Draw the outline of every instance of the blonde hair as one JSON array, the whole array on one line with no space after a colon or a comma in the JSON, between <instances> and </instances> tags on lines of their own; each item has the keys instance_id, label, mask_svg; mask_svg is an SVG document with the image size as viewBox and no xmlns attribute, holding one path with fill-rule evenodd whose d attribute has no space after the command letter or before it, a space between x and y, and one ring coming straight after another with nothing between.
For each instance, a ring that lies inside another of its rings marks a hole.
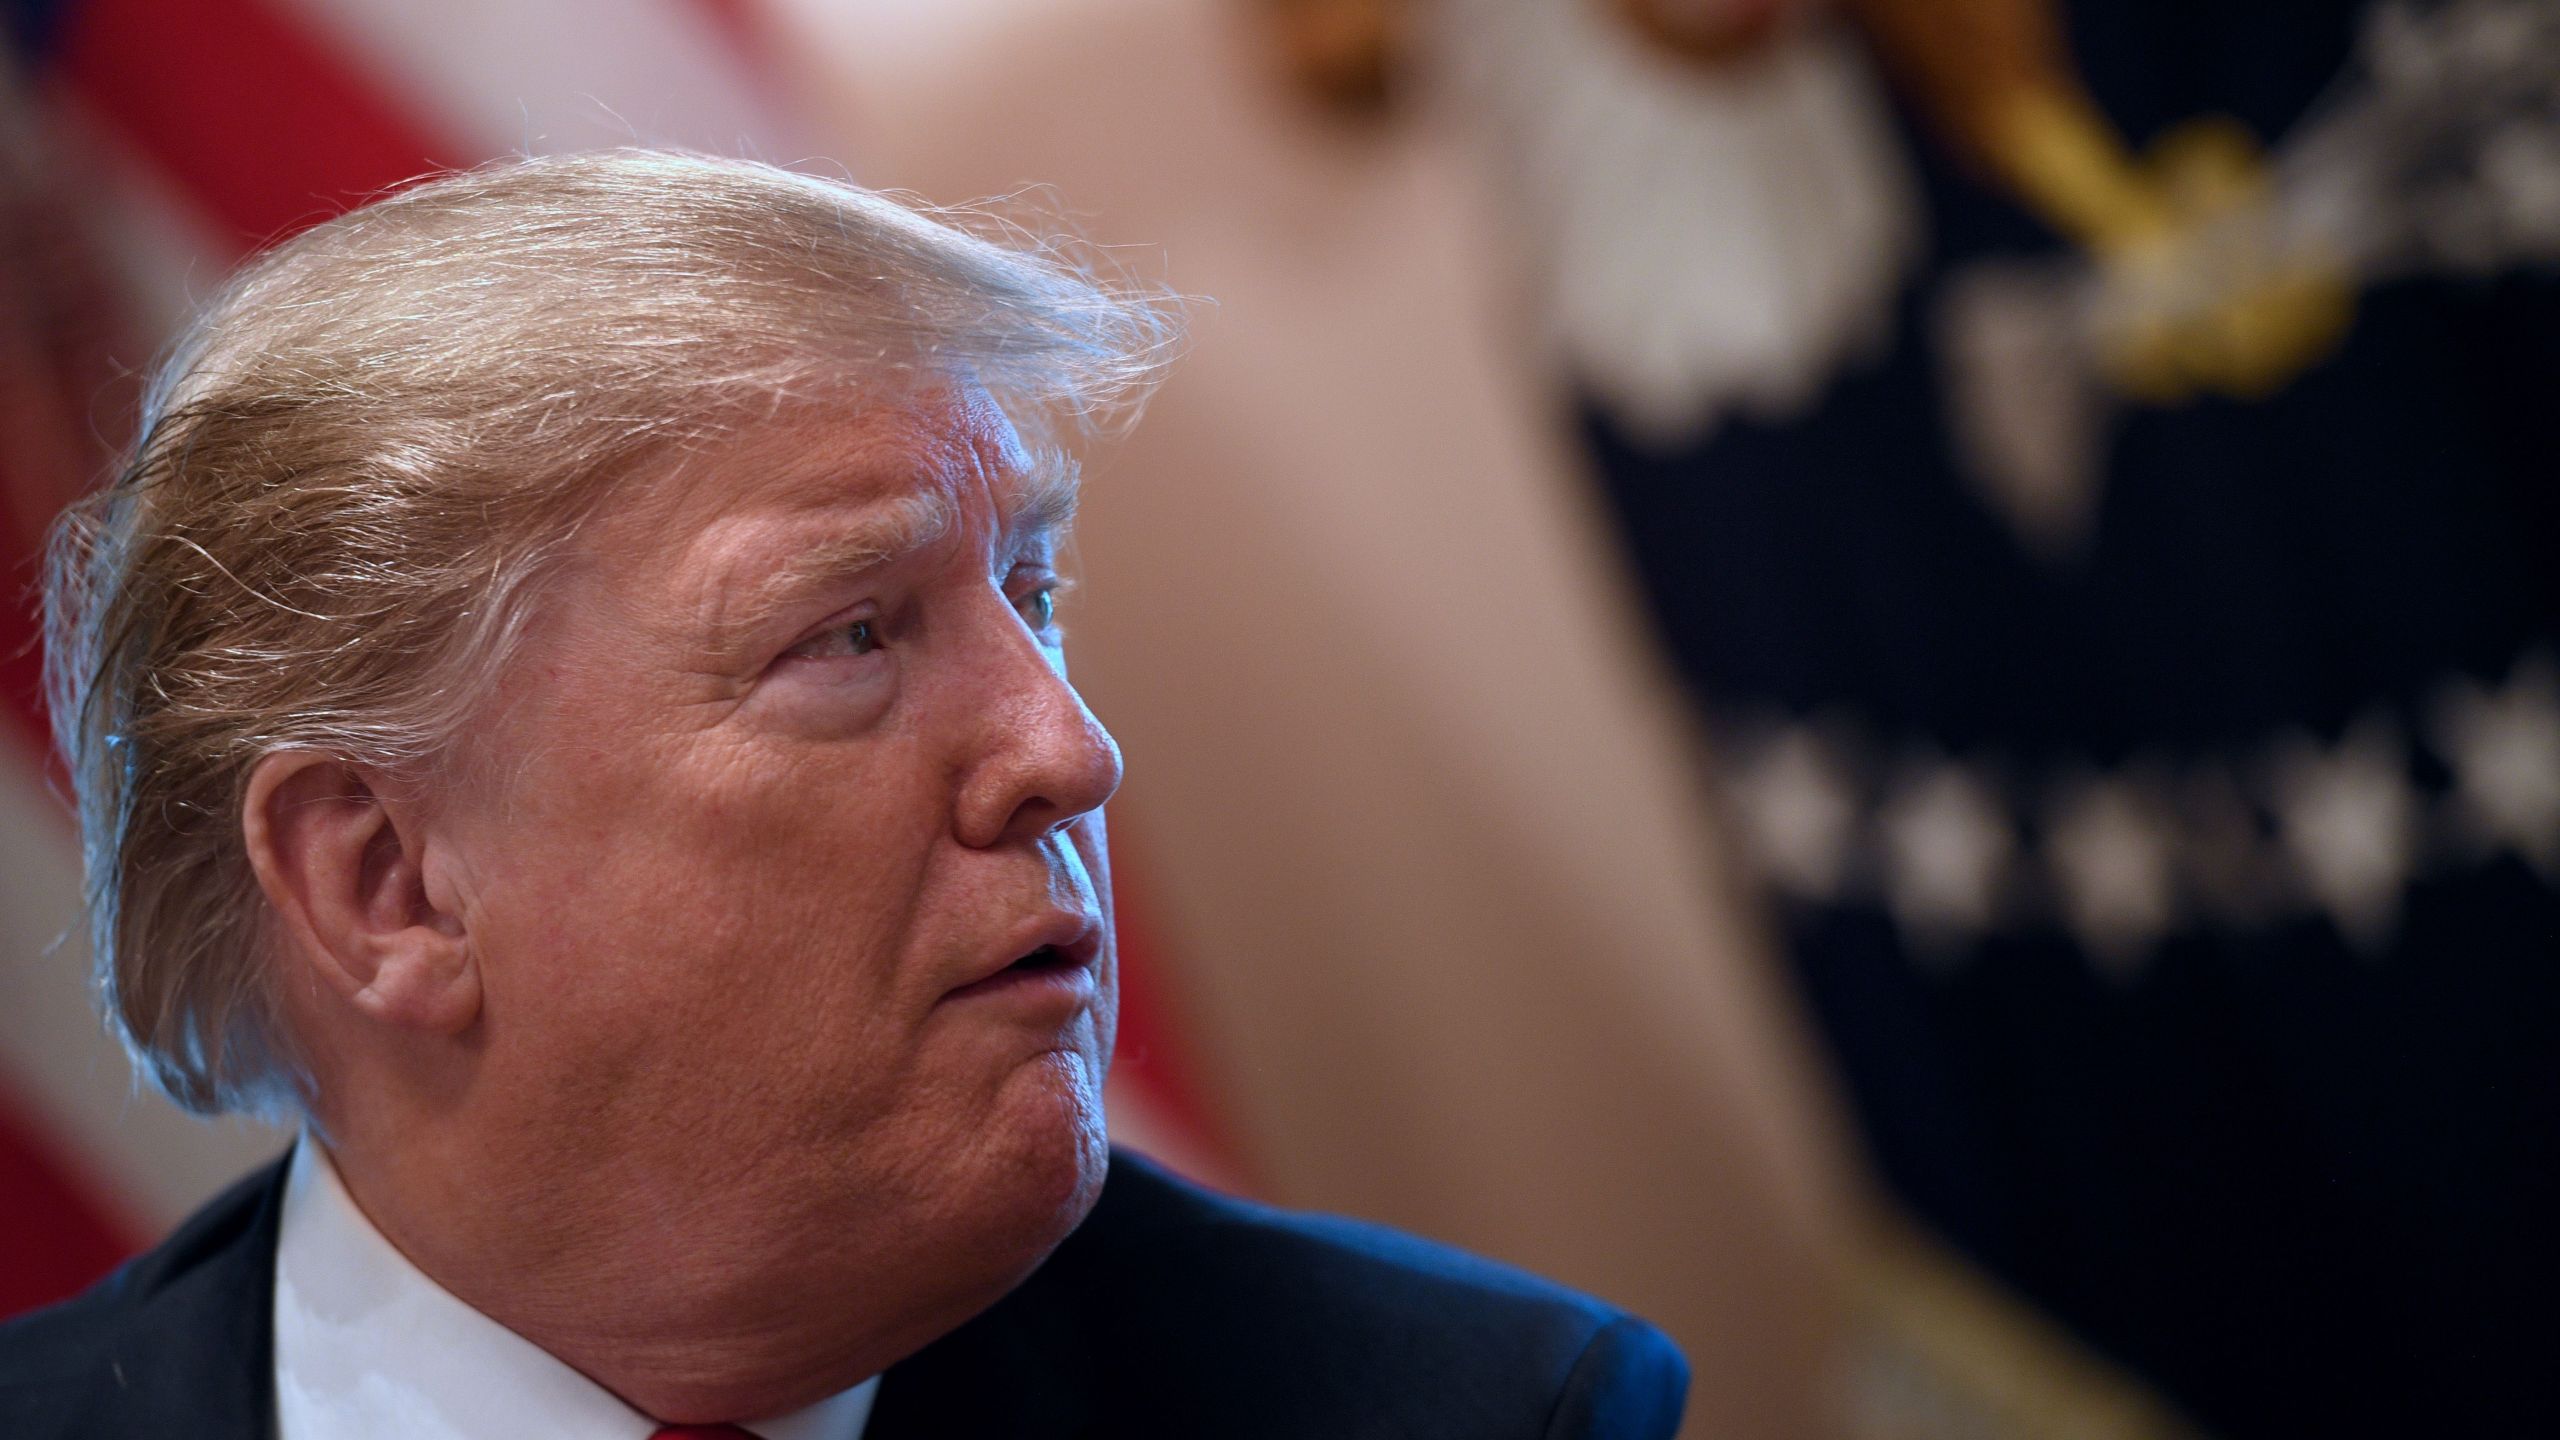
<instances>
[{"instance_id":1,"label":"blonde hair","mask_svg":"<svg viewBox=\"0 0 2560 1440\"><path fill-rule=\"evenodd\" d=\"M248 265L182 335L148 387L136 448L109 484L65 513L53 535L45 593L50 701L81 814L97 985L140 1066L182 1106L205 1112L294 1101L299 1071L267 981L267 911L242 843L242 796L253 765L272 751L307 748L408 778L431 773L507 658L550 554L617 480L651 457L722 435L800 399L858 399L957 371L986 386L1036 444L1128 419L1158 375L1175 336L1172 307L1064 244L762 164L659 152L619 151L503 162L431 179L308 231Z\"/></svg>"}]
</instances>

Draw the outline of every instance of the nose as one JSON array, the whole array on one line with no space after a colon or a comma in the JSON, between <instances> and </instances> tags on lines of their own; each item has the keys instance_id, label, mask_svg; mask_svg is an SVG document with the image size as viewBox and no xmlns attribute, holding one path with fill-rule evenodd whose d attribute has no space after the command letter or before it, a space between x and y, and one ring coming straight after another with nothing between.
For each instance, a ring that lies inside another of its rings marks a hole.
<instances>
[{"instance_id":1,"label":"nose","mask_svg":"<svg viewBox=\"0 0 2560 1440\"><path fill-rule=\"evenodd\" d=\"M1039 839L1102 807L1120 785L1123 764L1117 744L1066 678L1062 664L1018 622L1006 604L989 640L989 672L977 704L978 753L960 789L955 825L959 840L975 848Z\"/></svg>"}]
</instances>

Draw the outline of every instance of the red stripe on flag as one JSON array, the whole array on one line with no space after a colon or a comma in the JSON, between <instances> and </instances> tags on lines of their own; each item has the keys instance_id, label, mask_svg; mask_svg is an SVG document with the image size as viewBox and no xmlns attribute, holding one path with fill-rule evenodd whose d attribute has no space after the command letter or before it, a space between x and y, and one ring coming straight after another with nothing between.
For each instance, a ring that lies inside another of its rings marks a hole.
<instances>
[{"instance_id":1,"label":"red stripe on flag","mask_svg":"<svg viewBox=\"0 0 2560 1440\"><path fill-rule=\"evenodd\" d=\"M21 505L0 506L0 643L0 715L7 716L6 728L16 731L18 744L0 746L0 763L40 768L52 755L44 694L39 591L42 573L42 521L21 513ZM20 465L0 463L0 489L13 501L43 489L29 480ZM21 419L37 418L22 405L16 381L21 377L0 360L0 403ZM0 461L16 458L0 454Z\"/></svg>"},{"instance_id":2,"label":"red stripe on flag","mask_svg":"<svg viewBox=\"0 0 2560 1440\"><path fill-rule=\"evenodd\" d=\"M0 713L6 716L5 726L16 738L0 748L0 763L40 770L52 760L51 740L43 689L43 656L39 621L32 615L38 604L27 592L35 588L37 542L13 534L5 538L5 552L9 560L0 564L10 586L5 610L0 610Z\"/></svg>"},{"instance_id":3,"label":"red stripe on flag","mask_svg":"<svg viewBox=\"0 0 2560 1440\"><path fill-rule=\"evenodd\" d=\"M356 200L451 163L456 151L405 116L357 68L260 0L196 0L174 5L155 0L91 0L71 8L54 65L94 109L248 251L336 213Z\"/></svg>"},{"instance_id":4,"label":"red stripe on flag","mask_svg":"<svg viewBox=\"0 0 2560 1440\"><path fill-rule=\"evenodd\" d=\"M41 1136L36 1126L10 1104L8 1086L0 1084L0 1175L8 1178L0 1187L0 1318L77 1294L138 1249L139 1227L108 1200L102 1190L76 1175L64 1156Z\"/></svg>"}]
</instances>

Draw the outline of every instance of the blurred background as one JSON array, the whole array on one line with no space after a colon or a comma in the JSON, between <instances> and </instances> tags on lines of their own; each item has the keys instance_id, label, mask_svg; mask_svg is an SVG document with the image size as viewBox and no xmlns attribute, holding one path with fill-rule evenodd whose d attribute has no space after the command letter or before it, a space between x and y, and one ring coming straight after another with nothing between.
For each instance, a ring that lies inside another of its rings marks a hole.
<instances>
[{"instance_id":1,"label":"blurred background","mask_svg":"<svg viewBox=\"0 0 2560 1440\"><path fill-rule=\"evenodd\" d=\"M1750 1438L2560 1434L2560 1241L2560 487L2560 5L2509 0L320 0L10 0L0 111L0 702L0 1314L74 1291L283 1142L278 1132L186 1119L135 1085L88 1006L73 837L43 748L30 597L45 522L126 440L137 371L192 304L257 247L436 165L634 141L746 154L951 201L1013 195L1196 302L1190 350L1135 437L1094 459L1070 611L1079 681L1130 757L1114 816L1130 996L1111 1102L1122 1137L1226 1188L1392 1222L1554 1274L1663 1322L1696 1365L1689 1434Z\"/></svg>"}]
</instances>

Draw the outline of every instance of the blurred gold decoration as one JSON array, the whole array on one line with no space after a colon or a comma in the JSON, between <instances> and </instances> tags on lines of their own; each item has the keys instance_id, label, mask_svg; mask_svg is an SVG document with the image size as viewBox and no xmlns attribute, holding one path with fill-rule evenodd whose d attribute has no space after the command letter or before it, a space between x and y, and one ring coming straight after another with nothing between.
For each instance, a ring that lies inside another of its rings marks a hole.
<instances>
[{"instance_id":1,"label":"blurred gold decoration","mask_svg":"<svg viewBox=\"0 0 2560 1440\"><path fill-rule=\"evenodd\" d=\"M1796 13L1811 7L1803 0L1597 0L1630 25L1648 42L1686 61L1713 67L1760 51Z\"/></svg>"},{"instance_id":2,"label":"blurred gold decoration","mask_svg":"<svg viewBox=\"0 0 2560 1440\"><path fill-rule=\"evenodd\" d=\"M2032 213L2093 254L2102 282L2098 337L2101 369L2120 392L2155 403L2173 403L2201 393L2263 398L2334 349L2352 313L2352 290L2341 264L2278 233L2270 212L2266 165L2255 142L2236 122L2210 118L2182 125L2138 159L2088 94L2069 58L2052 0L1846 0L1888 65L1958 152L1983 167Z\"/></svg>"},{"instance_id":3,"label":"blurred gold decoration","mask_svg":"<svg viewBox=\"0 0 2560 1440\"><path fill-rule=\"evenodd\" d=\"M2343 265L2327 253L2280 232L2271 210L2267 168L2252 138L2234 122L2206 118L2175 129L2153 145L2144 170L2162 212L2152 224L2115 231L2095 244L2102 278L2097 323L2100 366L2123 394L2155 403L2175 403L2201 391L2252 400L2270 395L2336 347L2352 317L2353 291Z\"/></svg>"},{"instance_id":4,"label":"blurred gold decoration","mask_svg":"<svg viewBox=\"0 0 2560 1440\"><path fill-rule=\"evenodd\" d=\"M1417 38L1419 0L1258 0L1289 83L1337 113L1373 117L1391 104L1411 70Z\"/></svg>"}]
</instances>

